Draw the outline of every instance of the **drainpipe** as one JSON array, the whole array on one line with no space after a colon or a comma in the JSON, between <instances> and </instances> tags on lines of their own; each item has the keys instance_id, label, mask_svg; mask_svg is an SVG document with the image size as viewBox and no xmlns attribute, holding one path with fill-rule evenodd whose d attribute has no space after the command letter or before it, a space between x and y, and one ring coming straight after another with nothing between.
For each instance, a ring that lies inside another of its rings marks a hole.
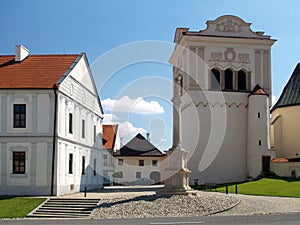
<instances>
[{"instance_id":1,"label":"drainpipe","mask_svg":"<svg viewBox=\"0 0 300 225\"><path fill-rule=\"evenodd\" d=\"M57 126L57 105L58 103L57 98L58 100L57 93L57 87L55 87L54 90L55 101L54 104L54 118L53 135L53 145L52 162L52 166L51 183L51 196L54 196L54 179L55 173L54 175L55 166L56 148L56 140L57 130L56 132Z\"/></svg>"}]
</instances>

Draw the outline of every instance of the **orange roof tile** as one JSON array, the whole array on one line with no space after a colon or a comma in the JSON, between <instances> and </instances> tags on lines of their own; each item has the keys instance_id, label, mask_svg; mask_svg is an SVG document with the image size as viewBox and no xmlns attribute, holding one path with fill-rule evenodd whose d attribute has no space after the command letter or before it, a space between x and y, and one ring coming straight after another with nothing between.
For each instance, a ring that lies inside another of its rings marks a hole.
<instances>
[{"instance_id":1,"label":"orange roof tile","mask_svg":"<svg viewBox=\"0 0 300 225\"><path fill-rule=\"evenodd\" d=\"M119 125L103 125L103 131L102 138L104 141L105 142L103 146L104 149L113 149L114 147L116 137L118 126Z\"/></svg>"},{"instance_id":2,"label":"orange roof tile","mask_svg":"<svg viewBox=\"0 0 300 225\"><path fill-rule=\"evenodd\" d=\"M285 162L289 162L289 160L285 158L276 158L272 160L272 162L281 163Z\"/></svg>"},{"instance_id":3,"label":"orange roof tile","mask_svg":"<svg viewBox=\"0 0 300 225\"><path fill-rule=\"evenodd\" d=\"M0 56L0 88L42 88L40 89L49 88L54 88L56 83L72 65L79 55L77 54L71 54L69 55L30 55L21 62L16 62L14 56Z\"/></svg>"}]
</instances>

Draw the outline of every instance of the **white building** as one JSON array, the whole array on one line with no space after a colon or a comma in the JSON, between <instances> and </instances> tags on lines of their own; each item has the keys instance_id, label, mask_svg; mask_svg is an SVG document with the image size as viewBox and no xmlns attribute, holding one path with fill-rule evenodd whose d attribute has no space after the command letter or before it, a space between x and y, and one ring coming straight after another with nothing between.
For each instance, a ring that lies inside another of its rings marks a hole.
<instances>
[{"instance_id":1,"label":"white building","mask_svg":"<svg viewBox=\"0 0 300 225\"><path fill-rule=\"evenodd\" d=\"M173 74L174 84L174 95L173 100L174 104L180 102L182 111L181 119L174 111L174 132L173 136L175 143L178 138L177 124L181 122L182 132L182 147L189 151L188 167L192 172L190 176L190 184L195 179L199 179L199 183L218 183L242 181L250 177L255 178L263 172L268 172L270 157L274 155L269 149L269 111L271 91L271 47L275 41L262 32L252 32L250 24L237 17L229 15L220 17L212 21L207 21L207 28L202 31L191 31L187 28L177 28L174 40L176 47L170 61L174 66ZM178 92L177 86L181 87Z\"/></svg>"},{"instance_id":2,"label":"white building","mask_svg":"<svg viewBox=\"0 0 300 225\"><path fill-rule=\"evenodd\" d=\"M106 124L108 125L103 125L103 136L102 134L103 147L104 151L103 152L103 173L104 185L109 185L113 184L114 164L114 155L113 157L114 152L115 152L120 149L121 145L121 140L119 134L118 128L118 124Z\"/></svg>"},{"instance_id":3,"label":"white building","mask_svg":"<svg viewBox=\"0 0 300 225\"><path fill-rule=\"evenodd\" d=\"M114 153L115 161L115 174L114 179L116 183L129 183L141 179L149 179L154 181L154 183L161 183L162 181L163 173L166 167L166 154L155 147L150 141L149 136L147 139L140 134L138 134L133 138L129 142Z\"/></svg>"},{"instance_id":4,"label":"white building","mask_svg":"<svg viewBox=\"0 0 300 225\"><path fill-rule=\"evenodd\" d=\"M0 181L1 195L61 195L82 190L86 187L89 189L102 188L102 140L101 136L102 128L102 110L95 84L86 57L85 53L70 55L29 55L29 51L24 46L16 46L16 55L0 56L0 110L1 114L0 129L0 171L1 177Z\"/></svg>"}]
</instances>

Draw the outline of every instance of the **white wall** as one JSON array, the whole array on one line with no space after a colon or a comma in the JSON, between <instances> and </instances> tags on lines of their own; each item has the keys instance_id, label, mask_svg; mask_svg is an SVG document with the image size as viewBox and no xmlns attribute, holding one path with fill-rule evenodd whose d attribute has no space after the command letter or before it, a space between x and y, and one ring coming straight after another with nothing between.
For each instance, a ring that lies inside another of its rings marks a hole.
<instances>
[{"instance_id":1,"label":"white wall","mask_svg":"<svg viewBox=\"0 0 300 225\"><path fill-rule=\"evenodd\" d=\"M150 176L151 172L156 171L160 172L162 178L162 174L166 166L166 157L138 157L133 156L129 157L115 157L115 172L123 171L123 178L117 178L114 180L118 183L129 182L136 180L136 172L141 172L141 177L144 178L149 178L150 180ZM156 166L152 166L152 160L158 160L158 165ZM139 160L144 160L144 166L139 166ZM119 165L118 163L118 159L123 159L123 165Z\"/></svg>"},{"instance_id":2,"label":"white wall","mask_svg":"<svg viewBox=\"0 0 300 225\"><path fill-rule=\"evenodd\" d=\"M49 195L51 191L51 174L53 142L54 110L54 92L51 90L0 90L0 108L1 112L0 131L1 152L0 163L0 169L1 177L0 181L1 187L1 194L6 195ZM13 128L13 104L26 104L26 128ZM25 174L13 174L13 151L25 151L26 155Z\"/></svg>"},{"instance_id":3,"label":"white wall","mask_svg":"<svg viewBox=\"0 0 300 225\"><path fill-rule=\"evenodd\" d=\"M59 195L71 192L77 192L85 187L89 190L103 187L103 160L102 137L102 114L98 100L97 90L94 88L92 76L87 68L88 66L83 56L60 85L58 97L58 118L57 122L58 130L57 163L58 167L57 174L57 194ZM68 159L71 152L74 158L74 170L73 174L69 174L67 169L69 164ZM81 172L82 156L86 156L86 160L87 174L82 176ZM73 114L73 132L69 133L69 113ZM94 158L97 162L97 172L96 176L92 175L94 168ZM85 137L82 137L82 120L85 120ZM96 142L94 139L94 126L96 126Z\"/></svg>"},{"instance_id":4,"label":"white wall","mask_svg":"<svg viewBox=\"0 0 300 225\"><path fill-rule=\"evenodd\" d=\"M299 162L295 162L279 163L271 162L270 166L270 170L277 175L283 177L291 177L292 170L296 172L296 177L299 178L300 178L300 164Z\"/></svg>"}]
</instances>

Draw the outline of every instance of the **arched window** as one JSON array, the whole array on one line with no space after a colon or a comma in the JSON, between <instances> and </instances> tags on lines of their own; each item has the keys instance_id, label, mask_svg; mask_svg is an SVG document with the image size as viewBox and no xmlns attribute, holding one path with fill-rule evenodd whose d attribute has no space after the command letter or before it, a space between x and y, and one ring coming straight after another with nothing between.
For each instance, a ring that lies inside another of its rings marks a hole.
<instances>
[{"instance_id":1,"label":"arched window","mask_svg":"<svg viewBox=\"0 0 300 225\"><path fill-rule=\"evenodd\" d=\"M225 90L231 90L229 91L233 90L233 74L232 70L228 69L226 69L225 72Z\"/></svg>"},{"instance_id":2,"label":"arched window","mask_svg":"<svg viewBox=\"0 0 300 225\"><path fill-rule=\"evenodd\" d=\"M246 91L247 89L247 84L246 73L244 71L240 70L239 72L238 70L238 91Z\"/></svg>"},{"instance_id":3,"label":"arched window","mask_svg":"<svg viewBox=\"0 0 300 225\"><path fill-rule=\"evenodd\" d=\"M220 71L216 69L212 69L211 72L211 89L214 90L218 90L222 89L220 87Z\"/></svg>"}]
</instances>

